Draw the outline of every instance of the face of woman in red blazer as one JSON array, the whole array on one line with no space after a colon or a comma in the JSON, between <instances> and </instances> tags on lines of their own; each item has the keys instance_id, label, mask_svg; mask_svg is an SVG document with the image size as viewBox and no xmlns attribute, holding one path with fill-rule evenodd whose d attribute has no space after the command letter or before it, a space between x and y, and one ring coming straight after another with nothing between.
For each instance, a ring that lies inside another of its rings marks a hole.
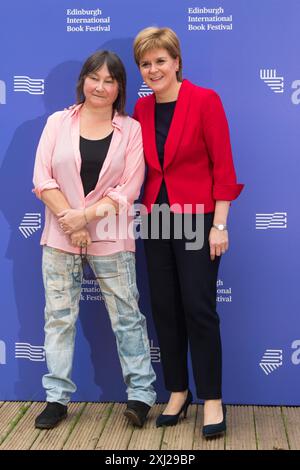
<instances>
[{"instance_id":1,"label":"face of woman in red blazer","mask_svg":"<svg viewBox=\"0 0 300 470\"><path fill-rule=\"evenodd\" d=\"M157 96L165 94L167 92L171 92L178 87L178 82L176 74L179 68L179 58L173 59L166 49L160 48L162 49L154 49L147 52L142 56L139 66L142 77L144 81L153 91Z\"/></svg>"}]
</instances>

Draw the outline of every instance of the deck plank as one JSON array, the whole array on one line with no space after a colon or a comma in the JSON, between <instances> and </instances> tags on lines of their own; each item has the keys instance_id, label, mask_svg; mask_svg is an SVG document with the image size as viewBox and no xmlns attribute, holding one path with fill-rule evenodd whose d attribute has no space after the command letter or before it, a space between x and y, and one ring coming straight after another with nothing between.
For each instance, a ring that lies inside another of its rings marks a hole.
<instances>
[{"instance_id":1,"label":"deck plank","mask_svg":"<svg viewBox=\"0 0 300 470\"><path fill-rule=\"evenodd\" d=\"M113 405L112 403L88 403L80 417L67 441L63 447L63 450L94 450L103 430Z\"/></svg>"},{"instance_id":2,"label":"deck plank","mask_svg":"<svg viewBox=\"0 0 300 470\"><path fill-rule=\"evenodd\" d=\"M127 450L132 434L134 430L134 426L130 424L125 416L122 415L126 407L126 404L115 403L112 409L103 431L97 444L96 445L95 450Z\"/></svg>"},{"instance_id":3,"label":"deck plank","mask_svg":"<svg viewBox=\"0 0 300 470\"><path fill-rule=\"evenodd\" d=\"M282 411L284 419L290 447L291 450L300 450L300 425L299 427L300 419L300 407L282 407Z\"/></svg>"},{"instance_id":4,"label":"deck plank","mask_svg":"<svg viewBox=\"0 0 300 470\"><path fill-rule=\"evenodd\" d=\"M254 413L256 430L257 444L259 450L288 450L289 448L285 430L284 422L283 421L280 407L262 407L254 406Z\"/></svg>"},{"instance_id":5,"label":"deck plank","mask_svg":"<svg viewBox=\"0 0 300 470\"><path fill-rule=\"evenodd\" d=\"M8 436L0 447L0 450L29 450L37 438L41 430L34 428L34 421L37 415L42 411L45 406L45 403L41 403L33 403L25 414Z\"/></svg>"},{"instance_id":6,"label":"deck plank","mask_svg":"<svg viewBox=\"0 0 300 470\"><path fill-rule=\"evenodd\" d=\"M0 444L2 444L16 424L23 416L24 412L27 412L28 408L31 406L31 402L4 402L0 409Z\"/></svg>"},{"instance_id":7,"label":"deck plank","mask_svg":"<svg viewBox=\"0 0 300 470\"><path fill-rule=\"evenodd\" d=\"M225 446L226 450L256 450L256 439L254 419L253 408L252 406L227 406L227 430L225 438Z\"/></svg>"}]
</instances>

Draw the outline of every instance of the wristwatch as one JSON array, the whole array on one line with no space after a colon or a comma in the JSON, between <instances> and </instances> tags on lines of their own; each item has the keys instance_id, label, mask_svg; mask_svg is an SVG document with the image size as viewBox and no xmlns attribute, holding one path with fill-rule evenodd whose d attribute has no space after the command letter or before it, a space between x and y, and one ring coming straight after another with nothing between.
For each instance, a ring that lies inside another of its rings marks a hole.
<instances>
[{"instance_id":1,"label":"wristwatch","mask_svg":"<svg viewBox=\"0 0 300 470\"><path fill-rule=\"evenodd\" d=\"M213 224L213 227L220 231L228 230L227 229L227 225L221 224Z\"/></svg>"}]
</instances>

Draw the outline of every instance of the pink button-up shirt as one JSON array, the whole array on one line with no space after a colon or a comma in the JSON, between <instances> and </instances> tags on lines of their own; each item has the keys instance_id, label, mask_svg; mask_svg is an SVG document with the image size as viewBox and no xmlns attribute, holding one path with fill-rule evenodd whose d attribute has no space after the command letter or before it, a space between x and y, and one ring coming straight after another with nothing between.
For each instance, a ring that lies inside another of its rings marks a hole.
<instances>
[{"instance_id":1,"label":"pink button-up shirt","mask_svg":"<svg viewBox=\"0 0 300 470\"><path fill-rule=\"evenodd\" d=\"M114 130L110 146L95 188L85 196L80 174L81 168L81 157L79 147L80 138L79 113L81 105L77 105L73 110L59 111L50 116L43 131L37 150L33 178L34 187L33 191L39 199L43 190L57 188L63 193L72 208L81 209L91 206L106 196L119 203L120 213L117 217L115 234L99 239L98 219L89 223L87 227L94 242L88 248L88 253L94 255L107 255L122 251L135 251L135 241L133 236L124 236L124 222L122 226L122 235L119 235L119 229L120 220L124 221L124 213L129 213L134 201L138 198L144 177L145 169L141 131L139 123L128 116L122 116L116 113L112 122ZM45 212L45 224L41 239L41 244L73 253L79 254L79 248L72 246L69 236L64 233L59 226L57 217L46 207ZM128 215L127 222L132 225L132 216Z\"/></svg>"}]
</instances>

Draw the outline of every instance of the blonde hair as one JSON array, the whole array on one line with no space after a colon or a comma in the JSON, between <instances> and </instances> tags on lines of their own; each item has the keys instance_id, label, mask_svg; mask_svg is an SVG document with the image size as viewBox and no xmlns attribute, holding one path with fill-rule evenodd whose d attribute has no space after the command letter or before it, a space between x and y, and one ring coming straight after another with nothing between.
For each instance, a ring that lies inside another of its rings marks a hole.
<instances>
[{"instance_id":1,"label":"blonde hair","mask_svg":"<svg viewBox=\"0 0 300 470\"><path fill-rule=\"evenodd\" d=\"M162 28L154 27L147 27L139 32L136 37L134 41L134 57L136 63L139 67L142 56L147 52L154 49L166 49L172 58L175 59L178 57L179 61L179 69L176 73L177 79L178 81L182 81L182 60L179 40L175 32L171 29L166 27Z\"/></svg>"}]
</instances>

